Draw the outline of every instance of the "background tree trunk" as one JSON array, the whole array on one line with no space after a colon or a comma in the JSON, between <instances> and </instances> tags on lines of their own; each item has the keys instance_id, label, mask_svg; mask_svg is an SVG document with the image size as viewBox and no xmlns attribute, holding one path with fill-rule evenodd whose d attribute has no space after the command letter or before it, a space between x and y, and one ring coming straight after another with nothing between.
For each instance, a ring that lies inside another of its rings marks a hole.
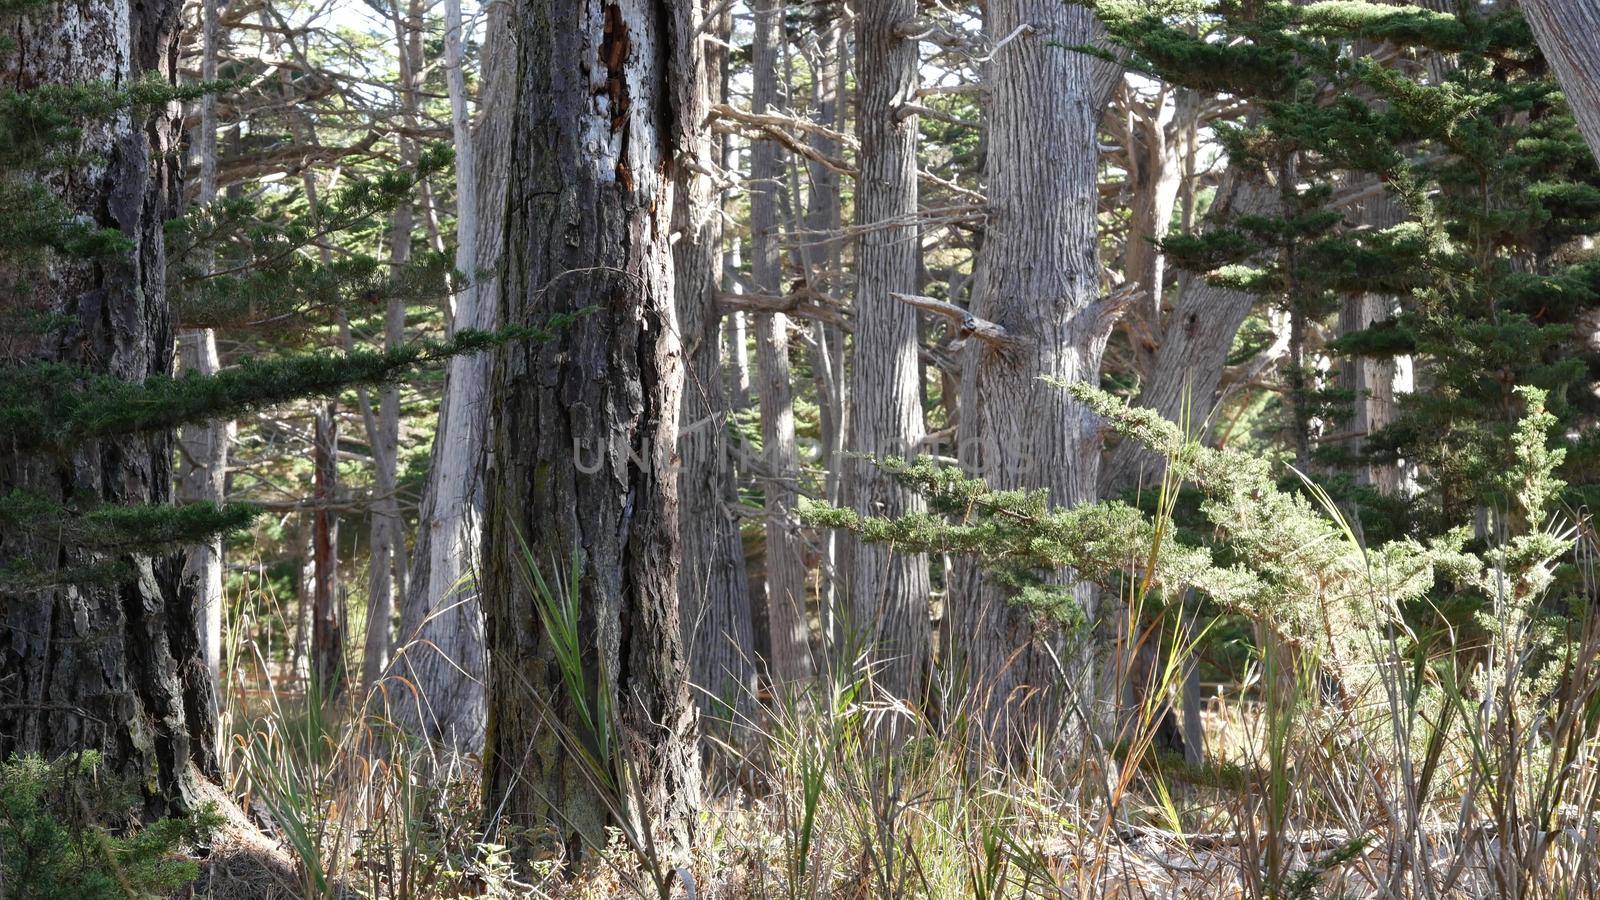
<instances>
[{"instance_id":1,"label":"background tree trunk","mask_svg":"<svg viewBox=\"0 0 1600 900\"><path fill-rule=\"evenodd\" d=\"M799 471L788 342L788 317L781 313L758 313L754 319L765 471L761 477L765 508L767 617L771 644L769 667L775 683L790 683L805 679L811 673L805 565L801 553L799 526L795 516ZM778 198L782 168L777 142L764 139L753 141L749 190L753 252L752 278L755 292L770 295L783 294L778 211ZM782 4L779 0L756 0L753 54L753 109L757 114L778 110L778 45L783 31Z\"/></svg>"},{"instance_id":2,"label":"background tree trunk","mask_svg":"<svg viewBox=\"0 0 1600 900\"><path fill-rule=\"evenodd\" d=\"M489 736L484 767L486 806L498 824L555 829L571 858L605 845L607 825L661 831L670 846L687 847L698 802L698 763L678 603L678 501L675 460L682 374L669 248L672 184L683 143L672 129L703 127L677 113L693 71L685 71L673 49L695 41L695 16L642 0L593 7L556 0L524 0L515 23L519 78L510 156L506 271L500 297L505 322L534 325L558 313L594 308L547 343L509 345L500 355L492 400L495 411L483 596L489 651ZM574 629L553 634L541 625L541 604L523 567L535 566L553 583L566 579L574 556L582 567ZM618 822L590 757L613 779L627 775L628 821ZM557 647L570 640L581 656L582 685L556 664ZM588 725L579 707L599 711ZM590 749L588 755L572 752L572 740Z\"/></svg>"},{"instance_id":3,"label":"background tree trunk","mask_svg":"<svg viewBox=\"0 0 1600 900\"><path fill-rule=\"evenodd\" d=\"M398 453L401 410L398 385L390 384L381 389L376 428L369 417L368 428L376 472L377 494L371 512L371 552L369 562L369 589L361 684L364 693L372 691L389 667L394 613L397 599L403 607L407 580L405 523L401 516L398 492ZM404 10L397 1L391 9L397 49L403 125L414 133L418 126L419 74L424 64L421 30L422 7L419 0L412 0ZM408 201L395 211L390 233L390 264L397 277L411 261L415 205ZM384 342L386 349L395 349L405 344L406 303L398 293L389 297L385 312ZM402 165L415 168L419 154L415 139L402 137L399 142Z\"/></svg>"},{"instance_id":4,"label":"background tree trunk","mask_svg":"<svg viewBox=\"0 0 1600 900\"><path fill-rule=\"evenodd\" d=\"M1135 405L1151 408L1196 436L1212 417L1227 357L1236 334L1256 301L1256 295L1214 285L1202 276L1186 276L1162 332L1162 339ZM1241 215L1272 216L1282 207L1278 188L1231 165L1217 190L1207 219L1213 228ZM1136 486L1158 484L1165 464L1137 442L1124 440L1114 447L1101 470L1101 496L1112 497Z\"/></svg>"},{"instance_id":5,"label":"background tree trunk","mask_svg":"<svg viewBox=\"0 0 1600 900\"><path fill-rule=\"evenodd\" d=\"M493 357L485 354L454 357L446 365L445 390L422 512L411 591L402 612L400 638L406 646L396 668L415 686L419 696L390 697L398 719L413 730L464 749L480 749L484 735L484 625L477 583L479 572L492 369ZM491 6L485 34L477 135L467 134L464 84L458 89L451 74L452 121L457 153L458 242L455 266L469 281L456 298L451 330L498 328L510 131L515 74L509 5ZM447 61L459 73L459 36L446 43ZM454 17L459 30L459 0L447 0L446 29Z\"/></svg>"},{"instance_id":6,"label":"background tree trunk","mask_svg":"<svg viewBox=\"0 0 1600 900\"><path fill-rule=\"evenodd\" d=\"M1068 48L1096 42L1102 31L1089 9L1047 0L990 0L985 29L996 38L1013 37L991 59L989 79L988 193L991 213L972 313L1006 328L1016 343L1003 351L969 339L965 357L958 447L962 461L999 489L1046 489L1054 505L1071 505L1096 499L1100 439L1093 415L1040 377L1095 383L1113 314L1095 301L1100 288L1097 243L1097 123L1121 69ZM959 643L953 661L967 676L978 721L1002 753L1024 747L1036 732L1081 734L1086 718L1101 715L1094 638L1062 638L1059 626L1037 627L1032 613L1012 605L1012 591L964 561L952 599ZM1081 584L1075 591L1089 629L1101 628L1092 590ZM1063 706L1068 681L1076 708Z\"/></svg>"},{"instance_id":7,"label":"background tree trunk","mask_svg":"<svg viewBox=\"0 0 1600 900\"><path fill-rule=\"evenodd\" d=\"M1147 376L1163 337L1165 286L1167 282L1165 256L1158 245L1170 229L1184 175L1182 154L1187 133L1193 129L1200 100L1198 93L1178 88L1171 104L1164 102L1165 89L1156 99L1152 108L1146 110L1142 101L1130 96L1127 135L1128 172L1132 196L1129 227L1123 250L1122 265L1127 281L1139 283L1146 293L1142 301L1129 311L1124 323L1133 338L1135 370Z\"/></svg>"},{"instance_id":8,"label":"background tree trunk","mask_svg":"<svg viewBox=\"0 0 1600 900\"><path fill-rule=\"evenodd\" d=\"M696 696L703 711L725 722L736 715L747 724L756 693L749 587L738 520L733 510L738 501L728 440L731 413L721 365L719 291L722 275L722 213L719 194L711 174L718 165L709 132L695 129L686 135L688 157L695 165L679 167L675 187L673 276L686 371L679 438L682 559L679 581L685 644L689 651ZM692 88L681 95L681 113L697 123L705 118L710 107L713 63L698 53L682 62L692 67Z\"/></svg>"},{"instance_id":9,"label":"background tree trunk","mask_svg":"<svg viewBox=\"0 0 1600 900\"><path fill-rule=\"evenodd\" d=\"M338 433L337 403L331 401L318 406L316 413L313 458L314 464L316 509L313 528L313 547L315 574L311 637L311 675L314 689L325 702L338 697L345 688L344 620L340 594L338 566L338 517L333 507L338 495L337 463Z\"/></svg>"},{"instance_id":10,"label":"background tree trunk","mask_svg":"<svg viewBox=\"0 0 1600 900\"><path fill-rule=\"evenodd\" d=\"M220 504L225 498L228 449L234 433L232 420L215 420L181 429L177 493L179 501ZM188 550L184 578L194 580L197 600L201 608L202 642L207 665L220 688L222 654L222 623L224 610L222 538L218 537ZM214 201L218 190L217 171L218 133L217 96L209 93L200 99L200 126L195 140L199 153L199 179L197 202L204 206ZM213 376L221 368L214 328L185 330L179 334L179 369ZM201 7L202 29L202 80L209 82L217 80L220 33L218 10L221 0L203 0Z\"/></svg>"},{"instance_id":11,"label":"background tree trunk","mask_svg":"<svg viewBox=\"0 0 1600 900\"><path fill-rule=\"evenodd\" d=\"M811 322L813 383L819 410L820 459L827 502L842 503L841 457L846 436L848 407L844 333L835 323ZM828 297L841 297L845 288L841 256L842 194L840 173L814 159L806 161L807 201L799 242L808 284ZM842 5L818 3L810 16L815 38L808 64L812 71L810 119L838 133L844 128L844 44L842 37ZM830 529L819 536L818 607L822 636L826 645L836 642L843 582L841 551L844 537ZM826 131L816 130L807 134L807 144L825 159L842 157L840 142Z\"/></svg>"},{"instance_id":12,"label":"background tree trunk","mask_svg":"<svg viewBox=\"0 0 1600 900\"><path fill-rule=\"evenodd\" d=\"M1339 362L1339 387L1353 392L1351 414L1348 420L1336 426L1336 430L1347 435L1344 445L1353 458L1363 453L1368 437L1391 423L1396 415L1395 395L1398 360L1391 358L1343 357ZM1376 323L1390 319L1397 310L1398 298L1376 294L1358 294L1342 297L1337 326L1340 335L1363 330ZM1361 203L1349 218L1355 224L1375 229L1390 228L1405 220L1406 212L1397 199L1385 191ZM1360 463L1351 471L1355 484L1372 486L1384 495L1396 495L1401 488L1401 469L1396 463Z\"/></svg>"},{"instance_id":13,"label":"background tree trunk","mask_svg":"<svg viewBox=\"0 0 1600 900\"><path fill-rule=\"evenodd\" d=\"M188 811L198 802L199 776L215 774L215 695L201 640L200 607L190 582L182 580L182 555L108 554L62 543L52 534L0 532L0 557L8 569L0 590L0 756L29 752L51 758L92 749L101 752L108 774L131 782L149 816ZM119 231L129 246L93 260L57 258L41 265L7 259L0 266L0 290L19 311L49 316L60 324L34 337L9 341L1 367L50 361L133 382L172 371L175 336L167 300L163 223L176 209L179 125L170 106L161 105L84 125L71 177L50 178L47 185L90 224ZM0 13L0 30L10 41L0 57L0 77L10 90L99 81L123 88L150 72L169 82L175 77L178 3L119 0L31 6L26 13ZM173 499L173 443L170 431L89 441L60 452L38 453L0 448L0 496L19 490L79 511L107 504L167 504ZM93 568L110 576L86 582L84 571Z\"/></svg>"},{"instance_id":14,"label":"background tree trunk","mask_svg":"<svg viewBox=\"0 0 1600 900\"><path fill-rule=\"evenodd\" d=\"M856 319L848 449L854 454L903 457L916 451L925 434L920 387L919 341L915 309L892 299L890 293L916 293L921 244L915 219L918 209L917 116L905 114L904 105L917 102L918 46L900 33L917 16L916 0L864 0L857 12L859 178L856 199L856 225L863 230L857 261ZM870 649L878 684L893 696L920 705L926 691L930 652L929 576L926 556L852 539L849 549L853 628ZM849 506L861 514L896 517L923 511L925 503L868 460L853 455L843 460Z\"/></svg>"}]
</instances>

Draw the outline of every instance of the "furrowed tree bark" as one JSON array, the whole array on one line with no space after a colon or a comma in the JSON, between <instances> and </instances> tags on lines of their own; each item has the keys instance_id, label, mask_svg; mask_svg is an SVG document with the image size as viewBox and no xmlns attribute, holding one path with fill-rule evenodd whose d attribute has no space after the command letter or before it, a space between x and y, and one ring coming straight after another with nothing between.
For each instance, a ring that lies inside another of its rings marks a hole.
<instances>
[{"instance_id":1,"label":"furrowed tree bark","mask_svg":"<svg viewBox=\"0 0 1600 900\"><path fill-rule=\"evenodd\" d=\"M1600 0L1522 0L1519 5L1544 56L1562 89L1587 144L1596 157L1600 159Z\"/></svg>"},{"instance_id":2,"label":"furrowed tree bark","mask_svg":"<svg viewBox=\"0 0 1600 900\"><path fill-rule=\"evenodd\" d=\"M181 429L177 494L179 501L219 504L225 499L227 452L235 430L233 420L217 420ZM193 580L201 609L202 639L207 665L220 688L222 657L222 623L225 600L223 590L223 545L220 537L189 548L185 565L185 578ZM197 203L205 205L215 201L217 190L217 95L207 93L200 101L200 126L196 136L200 165ZM185 330L179 334L180 369L207 375L216 374L221 368L214 328ZM202 32L202 80L209 82L217 80L220 33L218 9L221 0L205 0L201 5Z\"/></svg>"},{"instance_id":3,"label":"furrowed tree bark","mask_svg":"<svg viewBox=\"0 0 1600 900\"><path fill-rule=\"evenodd\" d=\"M920 243L915 218L918 209L917 116L905 114L904 104L915 102L918 86L918 45L899 33L918 15L916 0L863 0L856 17L858 96L857 134L860 148L855 220L863 232L857 256L855 351L851 391L853 405L844 467L846 500L858 514L895 517L922 512L926 504L863 456L904 457L915 453L926 434L921 403L917 310L890 297L894 293L916 293ZM851 626L869 652L877 684L894 697L920 707L926 694L930 656L929 574L926 556L849 539Z\"/></svg>"},{"instance_id":4,"label":"furrowed tree bark","mask_svg":"<svg viewBox=\"0 0 1600 900\"><path fill-rule=\"evenodd\" d=\"M482 747L485 721L485 656L483 614L477 584L480 567L493 358L487 354L453 357L446 365L445 388L424 500L410 594L402 612L400 638L404 646L394 670L411 683L389 698L397 719L414 732L472 751ZM455 268L469 279L455 301L452 330L498 328L512 101L516 87L509 4L490 6L486 25L477 133L468 133L465 85L456 86L461 67L459 34L446 42L457 165L458 229ZM447 0L446 30L461 28L459 0Z\"/></svg>"},{"instance_id":5,"label":"furrowed tree bark","mask_svg":"<svg viewBox=\"0 0 1600 900\"><path fill-rule=\"evenodd\" d=\"M682 560L679 579L685 645L689 652L697 702L711 720L747 722L754 708L756 689L749 587L738 520L732 511L738 500L728 439L731 412L721 365L719 294L722 272L722 219L720 194L710 174L716 169L716 149L707 130L695 129L685 134L685 165L678 166L673 217L673 278L686 372L679 434ZM714 62L692 46L673 48L683 56L674 63L690 72L678 96L680 114L690 121L703 121L710 106Z\"/></svg>"},{"instance_id":6,"label":"furrowed tree bark","mask_svg":"<svg viewBox=\"0 0 1600 900\"><path fill-rule=\"evenodd\" d=\"M796 517L798 467L788 341L788 317L781 313L759 313L754 317L764 458L767 470L762 480L765 512L767 615L771 646L768 664L774 683L789 684L808 678L811 671L806 595L806 569L801 553L798 521ZM749 190L753 252L752 271L753 288L761 294L784 294L779 241L778 195L782 170L777 142L764 139L753 141ZM778 43L784 26L780 0L757 0L755 7L755 36L752 48L753 110L757 115L778 109Z\"/></svg>"},{"instance_id":7,"label":"furrowed tree bark","mask_svg":"<svg viewBox=\"0 0 1600 900\"><path fill-rule=\"evenodd\" d=\"M59 542L51 534L0 532L0 679L0 759L23 752L53 757L90 750L102 753L107 775L127 782L140 795L146 816L188 812L197 806L202 777L215 774L215 693L202 646L200 607L193 582L183 579L183 554L102 553ZM120 232L128 246L95 259L55 258L41 264L9 258L0 260L0 290L16 313L51 317L51 329L7 341L0 368L50 361L133 382L172 371L175 337L165 287L163 224L177 208L179 123L170 105L118 113L83 127L72 171L49 175L44 184L87 223ZM10 41L0 56L0 77L11 90L28 91L47 85L101 82L125 88L141 76L175 80L179 3L86 0L0 14L0 30ZM80 511L106 504L168 504L173 497L173 435L160 433L92 440L48 455L0 447L0 496L19 490ZM104 577L83 580L91 568Z\"/></svg>"},{"instance_id":8,"label":"furrowed tree bark","mask_svg":"<svg viewBox=\"0 0 1600 900\"><path fill-rule=\"evenodd\" d=\"M681 8L638 0L613 3L523 0L514 19L519 71L512 134L506 232L508 265L499 295L504 322L533 325L561 312L593 309L547 342L507 346L496 363L483 596L489 651L489 722L483 781L491 825L553 830L573 861L606 845L608 825L638 837L651 828L669 856L688 847L699 799L695 719L680 628L677 582L680 555L676 455L682 364L673 298L670 220L684 131L702 126L680 114L686 78L675 48L695 39L694 17ZM548 630L526 566L558 585L570 577L574 556L580 566L574 627ZM605 784L626 778L626 813L619 818ZM581 664L564 670L555 661L561 646L575 646Z\"/></svg>"},{"instance_id":9,"label":"furrowed tree bark","mask_svg":"<svg viewBox=\"0 0 1600 900\"><path fill-rule=\"evenodd\" d=\"M1119 67L1068 48L1096 42L1103 32L1089 9L1047 0L990 0L985 29L997 38L1015 35L994 53L989 72L988 193L991 211L972 314L1000 325L1015 341L1009 350L971 339L965 352L958 447L962 463L1000 489L1047 489L1052 505L1071 505L1096 499L1100 439L1093 415L1041 377L1096 383L1105 342L1115 316L1096 301L1100 289L1097 250L1097 122L1120 75ZM1045 738L1081 736L1106 700L1097 658L1104 642L1094 635L1065 637L1060 626L1037 623L1033 614L1012 604L1012 591L964 561L951 600L958 627L952 662L967 678L974 716L998 754L1014 757L1041 731ZM1094 593L1082 584L1075 590L1088 630L1102 629Z\"/></svg>"}]
</instances>

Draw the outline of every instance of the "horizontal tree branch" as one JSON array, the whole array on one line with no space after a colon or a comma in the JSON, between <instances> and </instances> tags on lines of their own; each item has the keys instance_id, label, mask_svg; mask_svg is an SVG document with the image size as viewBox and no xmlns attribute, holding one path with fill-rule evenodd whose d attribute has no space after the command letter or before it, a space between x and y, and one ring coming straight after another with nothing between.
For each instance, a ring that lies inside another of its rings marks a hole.
<instances>
[{"instance_id":1,"label":"horizontal tree branch","mask_svg":"<svg viewBox=\"0 0 1600 900\"><path fill-rule=\"evenodd\" d=\"M1007 330L998 324L976 316L955 304L922 295L890 292L891 298L920 310L941 316L955 322L960 335L974 337L997 349L1013 346L1017 341Z\"/></svg>"}]
</instances>

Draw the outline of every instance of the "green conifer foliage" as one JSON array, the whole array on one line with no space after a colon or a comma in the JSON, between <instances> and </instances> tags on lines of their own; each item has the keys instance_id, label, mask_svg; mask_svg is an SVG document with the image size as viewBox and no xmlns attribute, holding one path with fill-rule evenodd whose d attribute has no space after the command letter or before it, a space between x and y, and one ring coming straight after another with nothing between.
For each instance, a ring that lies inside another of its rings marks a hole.
<instances>
[{"instance_id":1,"label":"green conifer foliage","mask_svg":"<svg viewBox=\"0 0 1600 900\"><path fill-rule=\"evenodd\" d=\"M421 253L398 272L367 253L347 252L327 260L314 251L322 243L376 228L415 192L421 180L447 169L452 158L448 147L426 151L415 168L382 170L351 179L330 197L312 202L300 190L227 198L167 222L169 305L177 327L216 327L259 331L280 343L298 334L302 348L333 327L339 314L379 310L396 294L414 302L446 297L462 273L452 272L449 253ZM32 358L28 348L58 340L73 321L0 308L0 428L13 452L66 454L94 439L158 432L313 397L334 396L353 386L385 384L456 354L486 352L507 341L538 341L566 323L565 318L542 327L516 326L493 332L461 331L442 341L420 340L398 348L332 354L314 349L244 358L214 376L153 374L139 382ZM231 86L218 83L177 88L150 78L123 90L100 84L45 85L29 90L0 90L0 208L0 288L24 297L54 258L93 260L129 249L123 234L76 217L51 187L47 174L72 164L80 133L102 118L196 97ZM0 528L51 529L73 545L107 554L159 553L247 527L255 514L247 504L78 508L19 490L0 498ZM66 582L114 580L127 574L113 562L37 572L26 560L12 559L0 566L0 589L28 590Z\"/></svg>"},{"instance_id":2,"label":"green conifer foliage","mask_svg":"<svg viewBox=\"0 0 1600 900\"><path fill-rule=\"evenodd\" d=\"M1448 13L1355 0L1303 4L1220 2L1164 18L1137 4L1099 3L1109 29L1140 68L1174 83L1236 94L1254 110L1251 124L1219 133L1233 163L1260 166L1284 194L1289 214L1276 220L1241 220L1207 235L1172 238L1163 247L1174 263L1287 308L1295 325L1285 407L1287 430L1303 467L1355 509L1370 535L1442 534L1484 509L1505 509L1514 503L1499 477L1512 466L1513 436L1524 405L1518 385L1545 389L1565 451L1566 503L1590 503L1600 485L1595 439L1582 437L1600 410L1591 388L1600 372L1600 359L1581 342L1580 323L1600 299L1596 264L1577 240L1600 232L1600 175L1516 11ZM1414 357L1423 386L1401 399L1396 421L1364 440L1359 460L1331 438L1353 397L1322 382L1309 341L1346 295L1400 297L1397 315L1334 341L1325 352L1348 357ZM1346 465L1402 459L1418 467L1418 490L1398 502L1352 488L1338 474ZM1405 206L1407 220L1392 229L1361 228L1339 195L1351 183L1376 183Z\"/></svg>"},{"instance_id":3,"label":"green conifer foliage","mask_svg":"<svg viewBox=\"0 0 1600 900\"><path fill-rule=\"evenodd\" d=\"M1126 439L1136 440L1170 460L1174 478L1191 482L1203 497L1199 508L1211 530L1211 547L1186 543L1168 511L1151 516L1117 500L1053 510L1039 492L993 491L980 480L926 458L911 462L886 458L876 462L929 500L928 513L879 519L815 502L804 507L802 516L815 525L851 530L870 542L887 543L912 552L969 554L1019 590L1017 601L1057 627L1084 627L1070 592L1048 584L1048 574L1065 567L1113 592L1141 591L1175 599L1192 586L1220 608L1255 623L1318 672L1339 709L1350 715L1379 688L1383 669L1421 647L1405 612L1409 606L1444 589L1476 597L1482 634L1518 631L1551 616L1543 605L1556 583L1557 558L1570 549L1570 533L1544 526L1564 485L1555 474L1565 453L1548 445L1557 420L1536 387L1517 390L1525 409L1506 448L1513 465L1500 476L1523 526L1479 555L1465 549L1472 532L1464 525L1427 540L1404 538L1368 548L1357 539L1325 492L1282 489L1278 460L1233 449L1212 449L1185 437L1176 425L1086 384L1064 386ZM1535 696L1548 685L1519 685L1519 702Z\"/></svg>"}]
</instances>

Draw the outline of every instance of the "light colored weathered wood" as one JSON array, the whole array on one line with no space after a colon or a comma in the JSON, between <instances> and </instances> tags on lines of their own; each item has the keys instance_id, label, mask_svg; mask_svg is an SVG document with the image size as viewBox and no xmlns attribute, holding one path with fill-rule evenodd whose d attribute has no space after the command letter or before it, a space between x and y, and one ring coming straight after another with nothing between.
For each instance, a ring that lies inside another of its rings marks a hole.
<instances>
[{"instance_id":1,"label":"light colored weathered wood","mask_svg":"<svg viewBox=\"0 0 1600 900\"><path fill-rule=\"evenodd\" d=\"M957 324L957 333L962 337L974 337L996 350L1005 350L1019 343L1019 339L1010 334L1003 326L973 314L968 310L952 303L923 295L898 292L889 292L889 298L948 319Z\"/></svg>"},{"instance_id":2,"label":"light colored weathered wood","mask_svg":"<svg viewBox=\"0 0 1600 900\"><path fill-rule=\"evenodd\" d=\"M391 714L413 731L469 751L481 748L484 734L484 627L477 582L481 563L492 355L455 356L446 364L445 385L429 475L420 513L411 591L402 609L398 639L400 649L391 669L415 686L415 693L400 683L389 686ZM457 245L455 267L468 281L455 299L450 328L488 330L500 325L499 294L514 72L509 5L493 4L486 23L476 134L469 130L464 83L459 93L449 72L452 124L457 160ZM459 16L459 0L447 0L447 32L452 16ZM447 66L451 52L447 33Z\"/></svg>"},{"instance_id":3,"label":"light colored weathered wood","mask_svg":"<svg viewBox=\"0 0 1600 900\"><path fill-rule=\"evenodd\" d=\"M224 501L228 452L235 429L232 420L216 420L182 428L179 434L180 451L177 478L178 501L218 504ZM220 536L188 549L184 577L193 581L201 613L203 649L207 665L220 686L222 662L223 576L223 545ZM210 92L200 99L199 127L195 140L199 153L199 182L196 202L203 206L215 200L218 188L218 106L216 94ZM206 328L180 331L178 347L180 370L211 376L221 369L214 329ZM203 0L201 6L202 40L201 79L208 82L217 80L220 34L218 6L223 0Z\"/></svg>"}]
</instances>

